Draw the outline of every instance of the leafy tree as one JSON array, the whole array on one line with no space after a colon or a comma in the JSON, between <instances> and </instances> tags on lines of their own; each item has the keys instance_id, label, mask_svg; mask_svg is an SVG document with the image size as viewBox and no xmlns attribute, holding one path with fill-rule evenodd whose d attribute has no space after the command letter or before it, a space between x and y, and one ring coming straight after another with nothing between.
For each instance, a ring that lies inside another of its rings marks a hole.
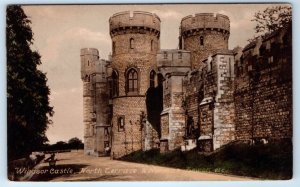
<instances>
[{"instance_id":1,"label":"leafy tree","mask_svg":"<svg viewBox=\"0 0 300 187\"><path fill-rule=\"evenodd\" d=\"M255 29L256 33L264 34L264 33L268 32L272 32L278 30L278 29L288 27L292 22L292 8L289 6L276 6L274 7L266 8L264 11L255 13L254 17L255 18L250 21L255 21L256 23Z\"/></svg>"},{"instance_id":2,"label":"leafy tree","mask_svg":"<svg viewBox=\"0 0 300 187\"><path fill-rule=\"evenodd\" d=\"M33 44L33 33L30 26L31 21L28 18L21 7L17 5L12 5L7 7L6 28L7 63L7 122L8 144L8 159L14 159L23 156L40 147L44 143L48 141L45 132L48 126L51 122L50 117L53 117L53 107L49 106L49 97L50 91L47 85L47 81L46 74L36 68L41 64L40 56L38 52L31 50L30 46Z\"/></svg>"},{"instance_id":3,"label":"leafy tree","mask_svg":"<svg viewBox=\"0 0 300 187\"><path fill-rule=\"evenodd\" d=\"M70 150L71 149L82 149L83 147L83 143L79 138L75 137L73 138L71 138L68 142Z\"/></svg>"}]
</instances>

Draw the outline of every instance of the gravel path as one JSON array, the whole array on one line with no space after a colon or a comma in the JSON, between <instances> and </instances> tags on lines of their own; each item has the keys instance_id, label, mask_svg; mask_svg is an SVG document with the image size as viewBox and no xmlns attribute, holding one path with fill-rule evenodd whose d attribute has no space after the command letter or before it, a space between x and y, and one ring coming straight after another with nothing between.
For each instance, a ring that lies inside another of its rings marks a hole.
<instances>
[{"instance_id":1,"label":"gravel path","mask_svg":"<svg viewBox=\"0 0 300 187\"><path fill-rule=\"evenodd\" d=\"M112 160L108 157L101 157L85 156L82 151L73 151L66 153L60 153L56 155L56 160L57 158L56 168L50 169L47 163L43 162L36 166L33 170L29 171L27 175L24 179L34 181L201 181L205 180L224 181L253 180L253 179L244 177L223 175L219 174L202 172L184 170L143 164Z\"/></svg>"}]
</instances>

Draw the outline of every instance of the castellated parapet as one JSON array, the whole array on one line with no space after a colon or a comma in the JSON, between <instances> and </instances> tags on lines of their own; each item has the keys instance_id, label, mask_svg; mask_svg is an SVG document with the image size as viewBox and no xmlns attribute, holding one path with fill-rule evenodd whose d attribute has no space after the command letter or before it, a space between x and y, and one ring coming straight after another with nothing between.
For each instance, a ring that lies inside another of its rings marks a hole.
<instances>
[{"instance_id":1,"label":"castellated parapet","mask_svg":"<svg viewBox=\"0 0 300 187\"><path fill-rule=\"evenodd\" d=\"M230 20L226 15L209 13L201 13L199 14L191 15L183 18L181 22L180 33L180 48L191 51L191 57L192 65L193 69L197 69L201 66L201 62L208 56L214 54L217 50L224 49L228 49L228 41L230 33Z\"/></svg>"},{"instance_id":2,"label":"castellated parapet","mask_svg":"<svg viewBox=\"0 0 300 187\"><path fill-rule=\"evenodd\" d=\"M148 13L150 12L138 11L131 12L129 11L125 11L123 12L117 13L112 16L109 20L110 26L110 34L112 35L121 34L125 31L132 32L134 31L134 28L142 29L146 31L150 31L155 33L159 35L160 31L160 19L156 14Z\"/></svg>"},{"instance_id":3,"label":"castellated parapet","mask_svg":"<svg viewBox=\"0 0 300 187\"><path fill-rule=\"evenodd\" d=\"M230 32L230 21L228 16L220 14L206 13L198 13L200 14L190 15L183 18L182 17L181 26L181 33L184 35L193 32L193 30L216 30L221 32L228 33Z\"/></svg>"}]
</instances>

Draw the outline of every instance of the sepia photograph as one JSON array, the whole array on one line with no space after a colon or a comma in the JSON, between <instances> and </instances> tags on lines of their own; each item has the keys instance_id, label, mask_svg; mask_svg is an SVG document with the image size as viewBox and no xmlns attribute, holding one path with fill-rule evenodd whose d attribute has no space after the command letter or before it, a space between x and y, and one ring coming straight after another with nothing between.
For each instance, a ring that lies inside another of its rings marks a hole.
<instances>
[{"instance_id":1,"label":"sepia photograph","mask_svg":"<svg viewBox=\"0 0 300 187\"><path fill-rule=\"evenodd\" d=\"M288 180L293 179L293 139L292 10L292 5L287 3L171 4L11 4L6 6L7 140L7 179L11 181L243 181Z\"/></svg>"}]
</instances>

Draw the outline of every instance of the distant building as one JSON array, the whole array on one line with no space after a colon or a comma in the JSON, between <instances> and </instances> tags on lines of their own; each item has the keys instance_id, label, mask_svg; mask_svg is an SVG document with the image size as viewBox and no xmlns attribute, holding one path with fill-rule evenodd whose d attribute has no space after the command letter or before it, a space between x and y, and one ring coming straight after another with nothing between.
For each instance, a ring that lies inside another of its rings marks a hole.
<instances>
[{"instance_id":1,"label":"distant building","mask_svg":"<svg viewBox=\"0 0 300 187\"><path fill-rule=\"evenodd\" d=\"M132 12L127 11L115 14L109 20L112 41L112 55L109 61L100 59L97 49L86 48L81 50L81 76L84 88L84 116L85 134L84 138L85 154L100 156L110 154L112 158L118 158L135 151L159 148L162 153L177 149L184 151L196 148L200 151L207 152L215 150L228 143L236 140L257 142L261 141L266 142L278 139L292 139L292 53L291 29L287 28L264 36L243 48L228 49L228 41L230 33L230 22L228 17L220 14L202 13L183 18L180 25L179 49L160 49L160 18L156 15L151 13L138 11Z\"/></svg>"}]
</instances>

